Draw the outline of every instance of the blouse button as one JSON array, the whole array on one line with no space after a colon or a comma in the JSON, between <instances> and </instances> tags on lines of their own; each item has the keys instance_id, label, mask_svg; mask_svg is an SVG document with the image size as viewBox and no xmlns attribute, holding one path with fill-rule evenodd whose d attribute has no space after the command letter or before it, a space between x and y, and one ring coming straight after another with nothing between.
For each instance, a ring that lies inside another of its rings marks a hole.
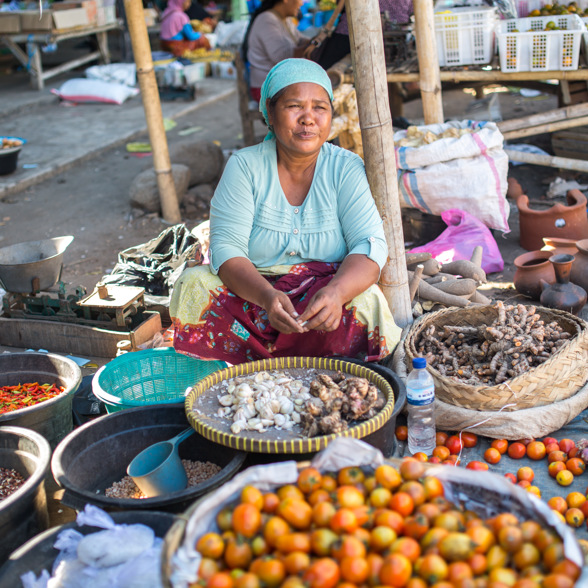
<instances>
[{"instance_id":1,"label":"blouse button","mask_svg":"<svg viewBox=\"0 0 588 588\"><path fill-rule=\"evenodd\" d=\"M369 237L368 241L369 240L371 242L375 242L375 238L373 237Z\"/></svg>"},{"instance_id":2,"label":"blouse button","mask_svg":"<svg viewBox=\"0 0 588 588\"><path fill-rule=\"evenodd\" d=\"M298 214L299 213L299 209L297 208L295 208L294 211L295 214Z\"/></svg>"},{"instance_id":3,"label":"blouse button","mask_svg":"<svg viewBox=\"0 0 588 588\"><path fill-rule=\"evenodd\" d=\"M296 252L295 251L291 251L289 255L292 256L296 255Z\"/></svg>"},{"instance_id":4,"label":"blouse button","mask_svg":"<svg viewBox=\"0 0 588 588\"><path fill-rule=\"evenodd\" d=\"M294 229L293 232L294 234L298 234L299 232L299 230L298 229Z\"/></svg>"}]
</instances>

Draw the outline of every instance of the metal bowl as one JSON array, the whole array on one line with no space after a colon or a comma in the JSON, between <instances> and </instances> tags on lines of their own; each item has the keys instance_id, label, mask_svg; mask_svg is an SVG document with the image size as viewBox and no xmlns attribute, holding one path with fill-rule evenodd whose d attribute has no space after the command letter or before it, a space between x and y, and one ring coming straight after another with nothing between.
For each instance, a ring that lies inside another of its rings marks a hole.
<instances>
[{"instance_id":1,"label":"metal bowl","mask_svg":"<svg viewBox=\"0 0 588 588\"><path fill-rule=\"evenodd\" d=\"M0 249L0 282L7 292L20 293L31 293L37 290L45 290L53 286L60 278L63 262L63 254L74 238L73 236L65 236L39 241L32 241L12 245ZM38 278L39 282L37 289L33 283L34 278Z\"/></svg>"}]
</instances>

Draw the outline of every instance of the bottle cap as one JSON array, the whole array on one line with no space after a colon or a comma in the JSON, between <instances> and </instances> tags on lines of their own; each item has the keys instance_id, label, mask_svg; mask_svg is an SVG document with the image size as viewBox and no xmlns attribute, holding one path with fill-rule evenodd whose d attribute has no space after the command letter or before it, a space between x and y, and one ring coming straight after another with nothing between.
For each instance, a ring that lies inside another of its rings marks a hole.
<instances>
[{"instance_id":1,"label":"bottle cap","mask_svg":"<svg viewBox=\"0 0 588 588\"><path fill-rule=\"evenodd\" d=\"M419 369L426 368L427 362L426 363L426 358L421 357L417 357L412 360L412 365L414 369Z\"/></svg>"}]
</instances>

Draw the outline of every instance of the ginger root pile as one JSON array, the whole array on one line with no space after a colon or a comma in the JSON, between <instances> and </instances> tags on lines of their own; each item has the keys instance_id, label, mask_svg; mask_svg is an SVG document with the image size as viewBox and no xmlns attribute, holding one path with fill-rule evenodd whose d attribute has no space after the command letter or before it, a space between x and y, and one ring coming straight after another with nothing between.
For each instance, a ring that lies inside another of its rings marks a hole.
<instances>
[{"instance_id":1,"label":"ginger root pile","mask_svg":"<svg viewBox=\"0 0 588 588\"><path fill-rule=\"evenodd\" d=\"M310 383L310 392L313 397L306 402L305 409L301 414L302 419L303 433L309 437L342 432L347 430L349 421L370 419L384 406L385 400L374 385L369 383L367 379L356 377L347 377L341 371L332 377L325 374L320 374Z\"/></svg>"},{"instance_id":2,"label":"ginger root pile","mask_svg":"<svg viewBox=\"0 0 588 588\"><path fill-rule=\"evenodd\" d=\"M556 321L546 324L537 312L535 306L513 305L506 306L500 301L496 303L497 317L490 325L470 326L457 326L445 325L437 330L433 324L424 330L417 344L417 352L427 358L427 363L443 375L470 385L495 385L522 374L544 362L573 336L564 330Z\"/></svg>"},{"instance_id":3,"label":"ginger root pile","mask_svg":"<svg viewBox=\"0 0 588 588\"><path fill-rule=\"evenodd\" d=\"M415 126L409 126L406 132L406 136L399 140L397 144L401 147L418 147L429 144L441 139L448 138L459 138L464 135L476 132L475 130L470 128L460 129L452 127L439 134L434 133L429 130L422 130Z\"/></svg>"}]
</instances>

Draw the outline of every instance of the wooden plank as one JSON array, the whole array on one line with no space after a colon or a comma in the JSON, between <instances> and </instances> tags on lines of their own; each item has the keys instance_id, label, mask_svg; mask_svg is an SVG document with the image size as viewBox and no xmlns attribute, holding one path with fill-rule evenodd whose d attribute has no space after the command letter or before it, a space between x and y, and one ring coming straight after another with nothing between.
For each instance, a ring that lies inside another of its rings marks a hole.
<instances>
[{"instance_id":1,"label":"wooden plank","mask_svg":"<svg viewBox=\"0 0 588 588\"><path fill-rule=\"evenodd\" d=\"M503 134L510 131L532 127L551 122L555 122L561 120L571 119L576 117L588 115L588 103L586 104L577 104L573 106L569 106L523 117L499 122L497 126Z\"/></svg>"},{"instance_id":2,"label":"wooden plank","mask_svg":"<svg viewBox=\"0 0 588 588\"><path fill-rule=\"evenodd\" d=\"M51 352L64 353L89 357L115 357L117 352L117 343L124 340L130 340L134 348L152 339L154 335L162 330L161 318L158 312L145 311L146 319L134 331L115 331L71 323L67 323L45 320L10 318L0 317L0 345L23 348L46 349Z\"/></svg>"},{"instance_id":3,"label":"wooden plank","mask_svg":"<svg viewBox=\"0 0 588 588\"><path fill-rule=\"evenodd\" d=\"M545 133L549 133L554 131L581 125L588 122L588 115L567 120L563 120L546 124L543 124L529 128L524 128L506 132L502 134L506 140L510 139L522 137L532 136Z\"/></svg>"}]
</instances>

